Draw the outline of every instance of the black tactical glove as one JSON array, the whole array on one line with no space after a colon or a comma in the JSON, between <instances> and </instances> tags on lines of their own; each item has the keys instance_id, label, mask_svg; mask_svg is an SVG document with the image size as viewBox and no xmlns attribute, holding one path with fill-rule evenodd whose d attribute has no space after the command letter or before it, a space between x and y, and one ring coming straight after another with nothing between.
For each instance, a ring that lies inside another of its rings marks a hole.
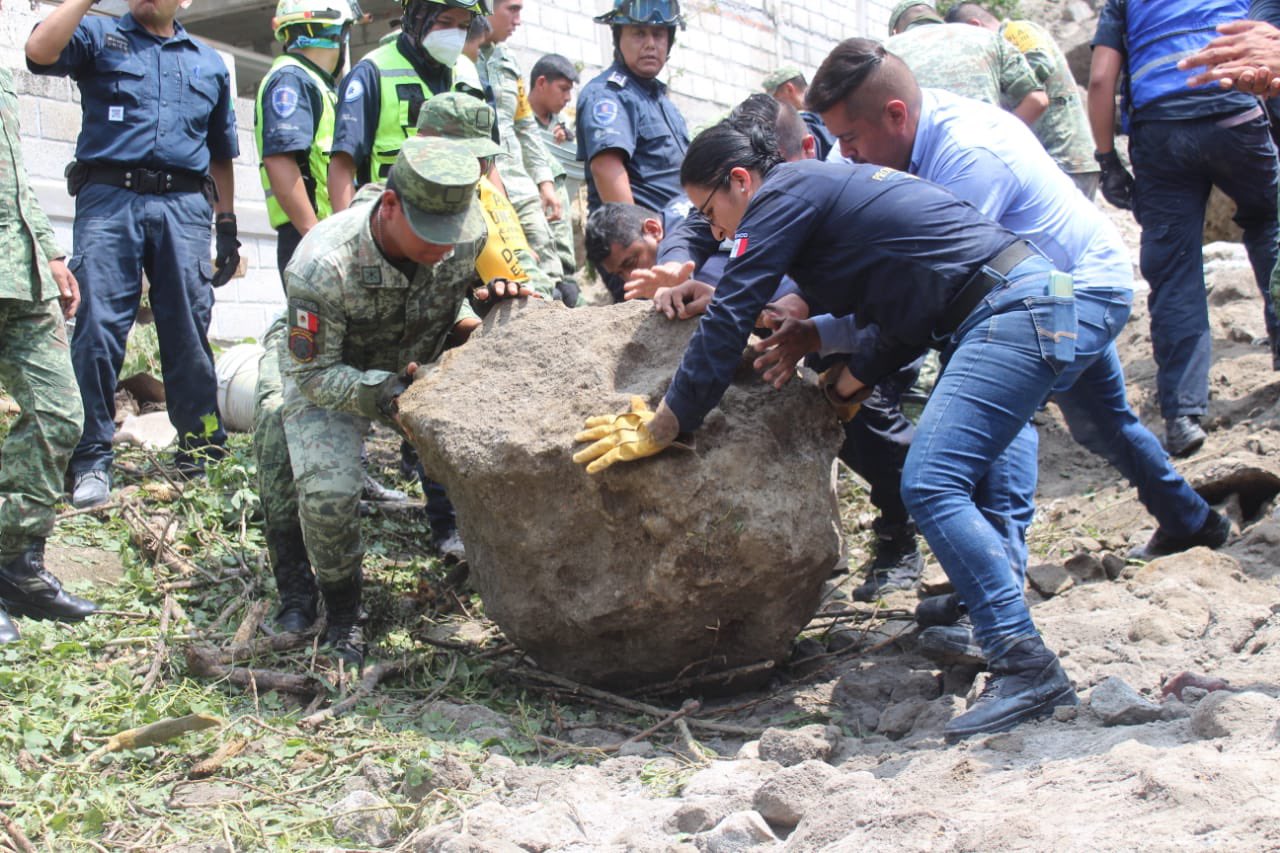
<instances>
[{"instance_id":1,"label":"black tactical glove","mask_svg":"<svg viewBox=\"0 0 1280 853\"><path fill-rule=\"evenodd\" d=\"M216 288L225 285L238 270L240 259L238 250L241 245L237 238L238 231L235 214L221 213L217 216L215 229L216 235L216 250L215 273L211 281L212 286Z\"/></svg>"},{"instance_id":2,"label":"black tactical glove","mask_svg":"<svg viewBox=\"0 0 1280 853\"><path fill-rule=\"evenodd\" d=\"M1127 210L1132 210L1132 198L1134 179L1124 166L1116 152L1113 150L1105 153L1095 152L1095 159L1101 167L1100 188L1104 198L1114 206Z\"/></svg>"},{"instance_id":3,"label":"black tactical glove","mask_svg":"<svg viewBox=\"0 0 1280 853\"><path fill-rule=\"evenodd\" d=\"M376 402L377 410L388 418L394 419L398 412L398 398L413 383L414 375L407 370L400 374L389 377L379 385Z\"/></svg>"}]
</instances>

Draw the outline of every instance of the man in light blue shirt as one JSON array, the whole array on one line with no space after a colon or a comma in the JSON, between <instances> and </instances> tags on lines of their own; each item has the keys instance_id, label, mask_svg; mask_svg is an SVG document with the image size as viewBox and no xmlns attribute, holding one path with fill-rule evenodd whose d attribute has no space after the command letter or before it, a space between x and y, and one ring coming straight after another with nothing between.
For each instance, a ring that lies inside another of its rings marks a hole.
<instances>
[{"instance_id":1,"label":"man in light blue shirt","mask_svg":"<svg viewBox=\"0 0 1280 853\"><path fill-rule=\"evenodd\" d=\"M1112 463L1138 489L1140 499L1160 524L1155 536L1137 555L1147 559L1198 545L1220 546L1231 528L1173 469L1157 439L1142 425L1126 402L1123 373L1113 340L1128 319L1132 300L1132 263L1116 229L1055 164L1025 125L998 108L938 90L920 88L904 63L871 39L849 39L837 46L820 67L806 97L810 108L820 113L846 158L900 169L944 186L1013 232L1028 240L1074 278L1074 299L1064 301L1061 309L1075 312L1077 325L1098 324L1109 330L1108 345L1098 352L1076 352L1075 358L1091 362L1072 386L1053 390L1074 439ZM963 617L963 604L951 596L925 600L918 611L922 648L955 658L978 657ZM981 488L1006 490L1006 543L1014 566L1026 569L1025 531L1031 520L1036 471L990 471ZM856 349L857 331L846 318L826 318L789 323L777 333L780 351L788 348L788 332L812 343L817 331L824 352ZM1036 433L1029 424L1017 441L1037 442Z\"/></svg>"}]
</instances>

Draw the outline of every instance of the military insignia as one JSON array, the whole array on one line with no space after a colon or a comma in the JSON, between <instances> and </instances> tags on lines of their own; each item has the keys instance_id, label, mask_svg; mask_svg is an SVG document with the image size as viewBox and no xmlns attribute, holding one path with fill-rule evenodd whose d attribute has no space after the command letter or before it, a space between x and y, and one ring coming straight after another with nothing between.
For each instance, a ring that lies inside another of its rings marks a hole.
<instances>
[{"instance_id":1,"label":"military insignia","mask_svg":"<svg viewBox=\"0 0 1280 853\"><path fill-rule=\"evenodd\" d=\"M365 285L378 285L382 283L382 276L381 269L376 266L363 266L361 269L361 282Z\"/></svg>"},{"instance_id":2,"label":"military insignia","mask_svg":"<svg viewBox=\"0 0 1280 853\"><path fill-rule=\"evenodd\" d=\"M607 78L607 82L615 84L620 88L625 87L628 82L627 76L621 72L615 71Z\"/></svg>"},{"instance_id":3,"label":"military insignia","mask_svg":"<svg viewBox=\"0 0 1280 853\"><path fill-rule=\"evenodd\" d=\"M297 91L290 88L281 87L273 90L271 97L272 109L279 118L286 119L297 111L299 104L299 95Z\"/></svg>"},{"instance_id":4,"label":"military insignia","mask_svg":"<svg viewBox=\"0 0 1280 853\"><path fill-rule=\"evenodd\" d=\"M730 253L730 259L737 258L744 254L748 248L749 236L746 232L737 232L734 236Z\"/></svg>"},{"instance_id":5,"label":"military insignia","mask_svg":"<svg viewBox=\"0 0 1280 853\"><path fill-rule=\"evenodd\" d=\"M592 114L594 119L601 125L610 125L614 123L618 117L619 111L619 104L615 101L607 100L597 102L593 107Z\"/></svg>"},{"instance_id":6,"label":"military insignia","mask_svg":"<svg viewBox=\"0 0 1280 853\"><path fill-rule=\"evenodd\" d=\"M344 93L344 102L353 102L359 100L364 94L365 88L360 80L353 80L347 87Z\"/></svg>"},{"instance_id":7,"label":"military insignia","mask_svg":"<svg viewBox=\"0 0 1280 853\"><path fill-rule=\"evenodd\" d=\"M299 363L308 363L314 360L317 354L321 322L319 315L307 307L290 305L290 332L288 342L289 350L294 360Z\"/></svg>"}]
</instances>

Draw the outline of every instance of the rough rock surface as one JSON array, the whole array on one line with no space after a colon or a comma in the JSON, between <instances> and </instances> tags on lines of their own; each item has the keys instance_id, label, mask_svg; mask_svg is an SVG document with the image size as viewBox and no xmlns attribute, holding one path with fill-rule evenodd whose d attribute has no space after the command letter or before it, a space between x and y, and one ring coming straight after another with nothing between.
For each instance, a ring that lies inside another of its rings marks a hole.
<instances>
[{"instance_id":1,"label":"rough rock surface","mask_svg":"<svg viewBox=\"0 0 1280 853\"><path fill-rule=\"evenodd\" d=\"M1106 679L1092 689L1088 702L1090 711L1100 719L1104 725L1134 725L1150 722L1160 718L1162 711L1160 706L1143 698L1140 694L1122 680L1113 676Z\"/></svg>"},{"instance_id":2,"label":"rough rock surface","mask_svg":"<svg viewBox=\"0 0 1280 853\"><path fill-rule=\"evenodd\" d=\"M775 761L785 767L795 765L808 760L826 760L831 754L840 738L840 730L834 726L810 725L794 730L771 728L764 731L759 742L759 758L766 761Z\"/></svg>"},{"instance_id":3,"label":"rough rock surface","mask_svg":"<svg viewBox=\"0 0 1280 853\"><path fill-rule=\"evenodd\" d=\"M330 813L333 817L333 832L335 836L352 840L363 846L384 847L397 837L398 821L395 809L384 799L367 791L354 791L330 807Z\"/></svg>"},{"instance_id":4,"label":"rough rock surface","mask_svg":"<svg viewBox=\"0 0 1280 853\"><path fill-rule=\"evenodd\" d=\"M782 770L764 784L754 795L753 802L756 811L771 824L788 828L796 825L823 795L827 785L840 776L839 772L824 762L811 760Z\"/></svg>"},{"instance_id":5,"label":"rough rock surface","mask_svg":"<svg viewBox=\"0 0 1280 853\"><path fill-rule=\"evenodd\" d=\"M746 366L686 449L673 448L653 459L619 465L593 477L571 461L574 435L589 416L626 411L631 395L641 395L656 409L696 324L667 321L644 302L567 311L533 305L502 305L467 345L449 352L400 398L401 418L431 474L445 485L457 510L475 585L485 601L486 613L541 666L587 682L633 684L787 657L791 641L816 610L825 579L841 553L832 465L843 434L816 388L796 382L776 393Z\"/></svg>"}]
</instances>

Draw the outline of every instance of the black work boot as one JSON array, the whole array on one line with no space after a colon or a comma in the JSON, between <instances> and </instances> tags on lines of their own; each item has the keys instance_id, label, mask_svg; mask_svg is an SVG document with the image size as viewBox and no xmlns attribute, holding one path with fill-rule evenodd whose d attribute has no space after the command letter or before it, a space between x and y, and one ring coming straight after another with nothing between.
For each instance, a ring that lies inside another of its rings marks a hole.
<instances>
[{"instance_id":1,"label":"black work boot","mask_svg":"<svg viewBox=\"0 0 1280 853\"><path fill-rule=\"evenodd\" d=\"M955 624L968 612L955 592L932 596L921 600L915 611L915 620L920 629L926 629L936 626L946 626Z\"/></svg>"},{"instance_id":2,"label":"black work boot","mask_svg":"<svg viewBox=\"0 0 1280 853\"><path fill-rule=\"evenodd\" d=\"M17 628L9 618L3 607L0 607L0 645L17 642L20 638Z\"/></svg>"},{"instance_id":3,"label":"black work boot","mask_svg":"<svg viewBox=\"0 0 1280 853\"><path fill-rule=\"evenodd\" d=\"M273 561L273 568L280 605L275 617L276 624L282 631L297 633L308 631L315 621L317 613L317 589L313 572L309 562L300 531L295 529L287 532L268 531L268 542Z\"/></svg>"},{"instance_id":4,"label":"black work boot","mask_svg":"<svg viewBox=\"0 0 1280 853\"><path fill-rule=\"evenodd\" d=\"M873 558L866 566L865 580L851 592L852 598L860 602L871 602L888 592L914 589L918 583L924 568L923 558L919 551L915 525L909 522L905 524L878 529Z\"/></svg>"},{"instance_id":5,"label":"black work boot","mask_svg":"<svg viewBox=\"0 0 1280 853\"><path fill-rule=\"evenodd\" d=\"M1181 552L1200 546L1216 549L1225 544L1230 536L1231 528L1231 520L1212 509L1199 529L1190 535L1178 536L1166 533L1159 528L1145 545L1132 548L1128 554L1129 559L1149 561L1159 557Z\"/></svg>"},{"instance_id":6,"label":"black work boot","mask_svg":"<svg viewBox=\"0 0 1280 853\"><path fill-rule=\"evenodd\" d=\"M921 632L918 638L918 648L923 655L944 665L951 666L985 666L987 659L974 637L971 623L966 613L950 624L930 626Z\"/></svg>"},{"instance_id":7,"label":"black work boot","mask_svg":"<svg viewBox=\"0 0 1280 853\"><path fill-rule=\"evenodd\" d=\"M1200 415L1182 415L1166 419L1166 428L1165 449L1171 455L1178 458L1190 456L1200 449L1207 437L1206 433L1199 423Z\"/></svg>"},{"instance_id":8,"label":"black work boot","mask_svg":"<svg viewBox=\"0 0 1280 853\"><path fill-rule=\"evenodd\" d=\"M64 591L59 580L46 570L44 564L44 540L39 540L21 555L0 568L0 604L9 614L40 620L55 620L69 622L81 621L98 609L96 604Z\"/></svg>"},{"instance_id":9,"label":"black work boot","mask_svg":"<svg viewBox=\"0 0 1280 853\"><path fill-rule=\"evenodd\" d=\"M1046 647L1039 636L1020 641L989 664L990 678L980 696L969 710L948 722L944 728L946 739L952 743L976 734L986 734L1007 731L1021 722L1049 717L1055 707L1078 704L1078 698L1056 655Z\"/></svg>"},{"instance_id":10,"label":"black work boot","mask_svg":"<svg viewBox=\"0 0 1280 853\"><path fill-rule=\"evenodd\" d=\"M361 600L362 578L358 575L339 584L321 584L320 588L323 595L327 613L326 643L334 654L357 668L362 667L366 649L361 626Z\"/></svg>"}]
</instances>

